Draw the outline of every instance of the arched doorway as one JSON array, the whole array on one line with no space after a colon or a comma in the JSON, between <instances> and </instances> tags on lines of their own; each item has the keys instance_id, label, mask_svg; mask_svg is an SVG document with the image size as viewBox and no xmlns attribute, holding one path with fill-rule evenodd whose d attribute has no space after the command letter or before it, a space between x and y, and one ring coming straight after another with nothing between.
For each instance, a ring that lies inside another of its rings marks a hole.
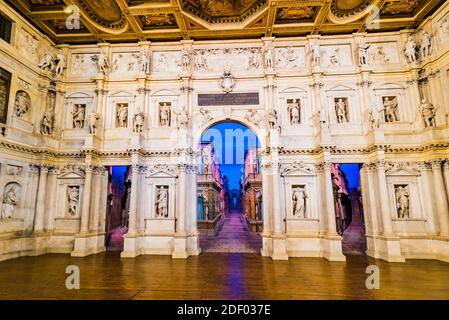
<instances>
[{"instance_id":1,"label":"arched doorway","mask_svg":"<svg viewBox=\"0 0 449 320\"><path fill-rule=\"evenodd\" d=\"M260 161L261 145L257 136L249 127L236 121L222 121L213 125L205 130L199 140L198 173L197 178L198 216L198 228L200 235L200 246L203 252L249 252L258 253L262 245L260 234L263 228L261 206L262 196L262 178L260 170Z\"/></svg>"}]
</instances>

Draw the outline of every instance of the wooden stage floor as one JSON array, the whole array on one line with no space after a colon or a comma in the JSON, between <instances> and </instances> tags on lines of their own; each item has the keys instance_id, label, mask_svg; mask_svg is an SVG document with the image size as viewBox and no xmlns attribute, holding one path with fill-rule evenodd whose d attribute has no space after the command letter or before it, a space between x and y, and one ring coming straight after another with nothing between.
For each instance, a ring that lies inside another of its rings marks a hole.
<instances>
[{"instance_id":1,"label":"wooden stage floor","mask_svg":"<svg viewBox=\"0 0 449 320\"><path fill-rule=\"evenodd\" d=\"M449 299L449 264L437 261L421 260L410 260L405 263L390 263L361 256L349 256L347 263L331 262L316 258L294 258L287 261L275 261L253 254L206 253L186 260L173 260L167 256L142 256L135 259L120 259L118 253L108 253L82 258L72 258L68 255L53 254L36 257L27 257L0 262L0 299ZM369 264L375 264L381 269L380 290L366 290L365 285L366 275L365 270ZM65 286L66 277L65 270L68 265L76 265L80 268L81 286L80 290L67 290Z\"/></svg>"}]
</instances>

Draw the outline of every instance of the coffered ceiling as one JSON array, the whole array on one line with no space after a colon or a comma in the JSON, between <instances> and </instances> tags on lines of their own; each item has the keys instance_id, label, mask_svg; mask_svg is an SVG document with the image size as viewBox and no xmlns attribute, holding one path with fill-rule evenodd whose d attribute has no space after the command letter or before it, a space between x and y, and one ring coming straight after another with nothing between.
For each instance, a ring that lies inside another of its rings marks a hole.
<instances>
[{"instance_id":1,"label":"coffered ceiling","mask_svg":"<svg viewBox=\"0 0 449 320\"><path fill-rule=\"evenodd\" d=\"M256 0L5 0L13 7L57 43L129 42L134 41L196 40L213 39L240 39L245 38L298 36L322 34L326 35L359 32L370 32L391 31L417 27L425 18L439 7L446 0ZM78 7L81 20L79 29L68 29L66 21L75 16L70 8Z\"/></svg>"}]
</instances>

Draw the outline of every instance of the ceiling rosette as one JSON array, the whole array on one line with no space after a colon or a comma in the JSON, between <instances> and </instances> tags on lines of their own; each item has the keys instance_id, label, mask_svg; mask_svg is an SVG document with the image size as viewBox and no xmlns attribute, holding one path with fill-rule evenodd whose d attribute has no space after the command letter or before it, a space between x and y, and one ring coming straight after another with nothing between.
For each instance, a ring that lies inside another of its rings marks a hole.
<instances>
[{"instance_id":1,"label":"ceiling rosette","mask_svg":"<svg viewBox=\"0 0 449 320\"><path fill-rule=\"evenodd\" d=\"M379 1L377 0L333 0L330 8L329 19L333 22L338 24L342 24L349 23L356 21L362 18L371 12Z\"/></svg>"},{"instance_id":2,"label":"ceiling rosette","mask_svg":"<svg viewBox=\"0 0 449 320\"><path fill-rule=\"evenodd\" d=\"M128 23L125 16L117 4L115 0L98 0L94 1L90 0L78 0L81 9L84 14L85 18L89 20L94 26L103 31L107 33L116 34L122 33L128 30Z\"/></svg>"}]
</instances>

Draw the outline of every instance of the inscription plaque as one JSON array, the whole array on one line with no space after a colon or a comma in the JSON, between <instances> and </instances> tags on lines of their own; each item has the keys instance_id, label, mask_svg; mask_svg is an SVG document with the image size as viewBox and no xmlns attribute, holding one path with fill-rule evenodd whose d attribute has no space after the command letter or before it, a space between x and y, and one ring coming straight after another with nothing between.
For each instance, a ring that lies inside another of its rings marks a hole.
<instances>
[{"instance_id":1,"label":"inscription plaque","mask_svg":"<svg viewBox=\"0 0 449 320\"><path fill-rule=\"evenodd\" d=\"M259 93L255 92L256 93L238 93L216 94L198 94L198 106L214 106L237 105L259 105Z\"/></svg>"}]
</instances>

